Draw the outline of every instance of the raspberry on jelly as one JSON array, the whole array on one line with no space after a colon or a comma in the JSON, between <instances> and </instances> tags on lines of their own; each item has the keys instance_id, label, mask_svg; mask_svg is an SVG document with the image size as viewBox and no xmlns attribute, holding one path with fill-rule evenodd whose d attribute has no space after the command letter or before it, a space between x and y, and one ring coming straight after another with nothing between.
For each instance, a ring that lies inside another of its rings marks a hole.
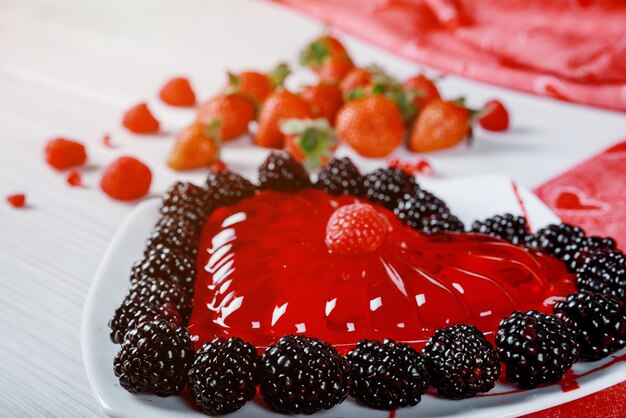
<instances>
[{"instance_id":1,"label":"raspberry on jelly","mask_svg":"<svg viewBox=\"0 0 626 418\"><path fill-rule=\"evenodd\" d=\"M343 254L361 254L374 252L380 247L390 229L390 225L388 219L371 205L360 203L354 203L354 204L343 206L337 209L331 216L327 224L325 241L328 249L334 253Z\"/></svg>"}]
</instances>

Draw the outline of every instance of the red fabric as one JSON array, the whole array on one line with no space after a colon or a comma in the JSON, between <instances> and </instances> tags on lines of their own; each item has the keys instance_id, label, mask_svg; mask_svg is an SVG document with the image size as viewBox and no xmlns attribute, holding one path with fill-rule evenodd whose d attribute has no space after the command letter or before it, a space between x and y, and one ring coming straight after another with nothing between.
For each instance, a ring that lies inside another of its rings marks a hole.
<instances>
[{"instance_id":1,"label":"red fabric","mask_svg":"<svg viewBox=\"0 0 626 418\"><path fill-rule=\"evenodd\" d=\"M477 0L273 0L291 6L374 43L413 60L444 71L528 92L574 102L626 111L626 6L626 2L611 0L492 0L488 2Z\"/></svg>"}]
</instances>

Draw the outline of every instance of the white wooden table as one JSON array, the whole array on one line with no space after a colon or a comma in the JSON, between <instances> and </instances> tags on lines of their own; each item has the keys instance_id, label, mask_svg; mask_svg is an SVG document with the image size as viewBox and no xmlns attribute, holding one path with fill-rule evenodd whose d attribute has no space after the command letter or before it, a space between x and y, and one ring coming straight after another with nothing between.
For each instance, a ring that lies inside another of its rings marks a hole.
<instances>
[{"instance_id":1,"label":"white wooden table","mask_svg":"<svg viewBox=\"0 0 626 418\"><path fill-rule=\"evenodd\" d=\"M225 69L269 68L282 59L294 60L303 44L320 32L322 25L271 3L239 0L222 1L112 0L98 2L79 0L0 0L0 215L0 416L88 417L102 415L87 382L81 360L79 333L82 305L93 274L111 236L133 206L110 201L97 189L100 169L118 154L138 155L151 166L155 174L153 193L161 193L176 177L202 181L203 172L179 174L166 169L163 161L171 143L171 136L194 116L192 111L167 108L155 99L161 82L178 73L190 77L200 97L207 98L223 84ZM508 174L526 186L533 187L626 136L625 115L525 95L449 76L441 84L445 96L467 96L470 105L477 105L494 96L505 100L513 116L513 131L503 136L478 131L474 149L462 148L428 157L440 176L494 173ZM85 189L68 188L64 175L53 171L43 163L43 147L46 140L60 134L86 142L91 164L83 170ZM141 100L148 101L161 120L166 133L158 137L137 137L123 131L119 122L124 109ZM399 77L409 76L419 67L353 39L345 38L358 63L379 62ZM253 176L255 167L238 164L238 156L253 153L261 160L265 153L240 140L224 152L224 158L233 168ZM13 192L27 192L30 208L15 211L4 204L4 197ZM117 148L107 149L100 144L103 133L110 133ZM383 161L361 161L366 165L382 165Z\"/></svg>"}]
</instances>

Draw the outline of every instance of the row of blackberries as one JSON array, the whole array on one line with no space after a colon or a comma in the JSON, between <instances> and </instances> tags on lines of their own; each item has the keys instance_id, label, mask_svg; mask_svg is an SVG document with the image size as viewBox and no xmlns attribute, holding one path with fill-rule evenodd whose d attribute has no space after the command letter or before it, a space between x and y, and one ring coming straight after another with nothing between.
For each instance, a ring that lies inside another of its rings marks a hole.
<instances>
[{"instance_id":1,"label":"row of blackberries","mask_svg":"<svg viewBox=\"0 0 626 418\"><path fill-rule=\"evenodd\" d=\"M477 328L467 325L456 325L440 329L427 342L422 353L405 344L392 341L361 340L344 358L329 344L314 338L298 335L284 336L259 356L254 346L238 338L223 339L207 343L195 354L191 340L186 330L166 321L144 322L128 333L114 361L114 369L123 387L131 392L145 392L166 396L181 392L186 385L195 404L207 414L214 415L226 414L237 410L254 397L258 385L264 401L277 412L290 414L301 413L309 414L338 405L349 395L365 406L387 410L416 405L431 384L441 396L451 399L463 399L492 390L501 375L501 360L506 367L506 378L526 389L559 381L580 357L595 359L610 354L626 345L626 306L616 298L588 292L574 294L554 306L554 316L533 311L514 313L500 322L495 349Z\"/></svg>"}]
</instances>

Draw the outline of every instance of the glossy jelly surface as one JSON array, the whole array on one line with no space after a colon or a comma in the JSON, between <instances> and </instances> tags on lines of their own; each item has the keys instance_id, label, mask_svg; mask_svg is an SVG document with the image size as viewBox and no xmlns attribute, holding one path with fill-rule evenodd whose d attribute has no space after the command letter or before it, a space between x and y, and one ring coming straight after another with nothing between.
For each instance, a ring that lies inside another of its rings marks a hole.
<instances>
[{"instance_id":1,"label":"glossy jelly surface","mask_svg":"<svg viewBox=\"0 0 626 418\"><path fill-rule=\"evenodd\" d=\"M198 346L217 337L237 336L263 348L286 334L301 333L328 341L343 351L363 338L378 339L391 338L420 348L437 328L457 323L474 324L489 336L495 332L500 319L515 310L537 310L548 313L559 298L574 291L572 279L561 262L549 256L527 250L488 236L467 233L457 234L423 235L404 225L387 209L374 205L390 222L392 229L376 252L356 255L332 254L325 245L325 233L328 220L337 207L359 201L353 196L331 196L321 191L310 189L294 194L264 191L235 205L217 209L205 224L198 253L198 268L193 311L189 326Z\"/></svg>"}]
</instances>

